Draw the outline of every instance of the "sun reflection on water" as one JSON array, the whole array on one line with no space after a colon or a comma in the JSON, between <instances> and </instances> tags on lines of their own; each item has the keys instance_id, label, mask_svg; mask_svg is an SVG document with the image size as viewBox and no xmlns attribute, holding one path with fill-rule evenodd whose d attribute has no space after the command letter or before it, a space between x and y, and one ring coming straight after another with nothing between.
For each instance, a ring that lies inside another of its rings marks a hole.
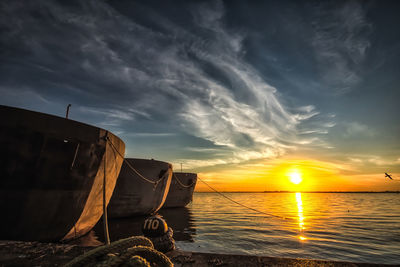
<instances>
[{"instance_id":1,"label":"sun reflection on water","mask_svg":"<svg viewBox=\"0 0 400 267\"><path fill-rule=\"evenodd\" d=\"M307 239L304 235L305 225L303 213L303 205L300 191L295 194L297 204L298 214L298 222L300 233L299 237L298 235L299 240L303 241Z\"/></svg>"}]
</instances>

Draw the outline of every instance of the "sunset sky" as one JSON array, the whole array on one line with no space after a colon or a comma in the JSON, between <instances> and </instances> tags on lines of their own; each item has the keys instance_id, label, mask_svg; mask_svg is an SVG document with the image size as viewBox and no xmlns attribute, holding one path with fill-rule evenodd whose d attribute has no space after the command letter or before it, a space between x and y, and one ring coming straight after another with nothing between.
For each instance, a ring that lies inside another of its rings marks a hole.
<instances>
[{"instance_id":1,"label":"sunset sky","mask_svg":"<svg viewBox=\"0 0 400 267\"><path fill-rule=\"evenodd\" d=\"M23 108L65 117L66 105L72 104L69 118L111 130L126 142L126 157L152 158L171 162L178 171L182 162L184 171L197 172L202 179L217 189L224 191L304 190L365 191L400 190L400 1L99 1L4 1L0 3L0 104ZM198 182L197 191L209 190L203 183ZM296 185L289 180L299 175L302 181ZM394 181L384 177L385 172L392 174Z\"/></svg>"}]
</instances>

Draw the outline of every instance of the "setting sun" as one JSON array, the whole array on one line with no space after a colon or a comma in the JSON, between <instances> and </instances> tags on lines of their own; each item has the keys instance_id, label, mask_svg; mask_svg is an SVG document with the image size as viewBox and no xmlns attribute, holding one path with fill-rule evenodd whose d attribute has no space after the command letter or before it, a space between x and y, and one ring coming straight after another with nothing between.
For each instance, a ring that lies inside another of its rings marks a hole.
<instances>
[{"instance_id":1,"label":"setting sun","mask_svg":"<svg viewBox=\"0 0 400 267\"><path fill-rule=\"evenodd\" d=\"M292 172L290 173L289 174L290 180L293 184L297 184L301 183L302 179L301 174L298 172Z\"/></svg>"}]
</instances>

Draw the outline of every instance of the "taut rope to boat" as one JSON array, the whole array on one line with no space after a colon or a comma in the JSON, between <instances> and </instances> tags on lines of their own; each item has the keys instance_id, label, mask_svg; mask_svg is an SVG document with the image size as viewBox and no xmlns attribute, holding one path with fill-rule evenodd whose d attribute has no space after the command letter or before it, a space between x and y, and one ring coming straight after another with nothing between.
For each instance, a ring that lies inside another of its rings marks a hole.
<instances>
[{"instance_id":1,"label":"taut rope to boat","mask_svg":"<svg viewBox=\"0 0 400 267\"><path fill-rule=\"evenodd\" d=\"M188 188L194 185L196 183L195 179L194 182L193 180L191 184L187 185L183 184L183 182L181 182L176 176L174 172L173 175L173 176L177 181L179 185L185 188Z\"/></svg>"},{"instance_id":2,"label":"taut rope to boat","mask_svg":"<svg viewBox=\"0 0 400 267\"><path fill-rule=\"evenodd\" d=\"M165 180L165 175L163 175L160 179L156 181L152 181L151 179L147 178L137 171L125 158L115 147L113 143L109 140L110 143L112 148L123 158L123 160L132 171L136 173L139 177L148 182L152 184L154 184L154 188L156 188L159 182L161 182L164 178Z\"/></svg>"},{"instance_id":3,"label":"taut rope to boat","mask_svg":"<svg viewBox=\"0 0 400 267\"><path fill-rule=\"evenodd\" d=\"M220 195L225 198L234 203L243 207L261 214L274 217L279 218L286 220L294 220L294 219L273 214L261 211L248 206L236 201L220 192L201 179L200 177L197 178L212 190Z\"/></svg>"},{"instance_id":4,"label":"taut rope to boat","mask_svg":"<svg viewBox=\"0 0 400 267\"><path fill-rule=\"evenodd\" d=\"M104 158L104 165L103 184L103 209L103 224L105 239L106 244L109 245L110 243L109 231L108 226L107 206L106 201L106 172L107 174L106 165L106 151L104 154L103 160ZM107 151L107 144L110 142L108 136L108 132L107 130L104 138L106 142L105 146Z\"/></svg>"}]
</instances>

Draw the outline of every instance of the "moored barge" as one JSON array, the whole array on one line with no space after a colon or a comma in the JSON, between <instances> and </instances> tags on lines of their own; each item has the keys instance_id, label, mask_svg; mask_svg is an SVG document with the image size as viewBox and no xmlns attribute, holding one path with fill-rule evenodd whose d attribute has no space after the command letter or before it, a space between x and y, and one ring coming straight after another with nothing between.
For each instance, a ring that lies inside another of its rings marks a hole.
<instances>
[{"instance_id":1,"label":"moored barge","mask_svg":"<svg viewBox=\"0 0 400 267\"><path fill-rule=\"evenodd\" d=\"M84 235L97 223L103 213L103 191L105 187L105 205L109 202L121 168L125 151L125 145L122 140L110 132L100 128L60 117L22 109L4 106L0 106L0 145L2 149L0 156L0 209L2 213L0 221L0 239L40 241L55 241L71 239Z\"/></svg>"},{"instance_id":2,"label":"moored barge","mask_svg":"<svg viewBox=\"0 0 400 267\"><path fill-rule=\"evenodd\" d=\"M197 180L197 175L198 174L194 173L174 172L173 175L169 192L166 200L163 207L164 208L184 207L189 204L192 200L194 190Z\"/></svg>"},{"instance_id":3,"label":"moored barge","mask_svg":"<svg viewBox=\"0 0 400 267\"><path fill-rule=\"evenodd\" d=\"M126 158L122 166L118 181L116 186L108 208L108 213L111 218L117 218L151 214L159 210L164 203L168 193L171 181L172 173L172 165L166 162L149 159Z\"/></svg>"}]
</instances>

